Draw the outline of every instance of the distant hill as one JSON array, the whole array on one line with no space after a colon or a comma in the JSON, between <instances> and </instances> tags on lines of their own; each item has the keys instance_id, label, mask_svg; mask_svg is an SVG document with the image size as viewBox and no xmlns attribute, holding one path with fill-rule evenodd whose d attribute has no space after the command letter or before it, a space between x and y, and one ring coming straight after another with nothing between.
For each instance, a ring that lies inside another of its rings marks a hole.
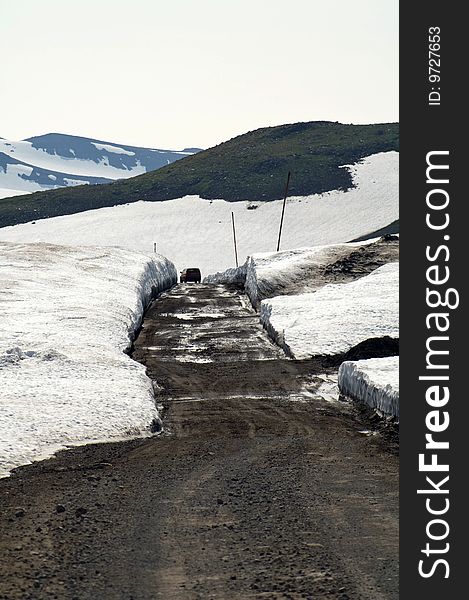
<instances>
[{"instance_id":1,"label":"distant hill","mask_svg":"<svg viewBox=\"0 0 469 600\"><path fill-rule=\"evenodd\" d=\"M56 133L51 133L17 142L0 138L0 188L4 190L3 196L11 189L11 195L21 192L31 192L75 185L108 183L118 179L128 178L160 168L200 150L196 148L187 149L180 151L152 149L116 144L93 139Z\"/></svg>"},{"instance_id":2,"label":"distant hill","mask_svg":"<svg viewBox=\"0 0 469 600\"><path fill-rule=\"evenodd\" d=\"M293 124L259 129L234 138L217 146L190 156L149 173L99 186L91 185L57 189L15 198L0 200L0 227L37 219L80 212L91 209L128 203L140 200L151 201L169 200L187 195L198 195L206 199L245 200L274 200L282 197L287 173L290 169L292 176L289 194L301 196L341 189L345 190L352 186L351 174L341 166L355 163L366 156L399 149L398 123L363 125L350 125L321 121Z\"/></svg>"}]
</instances>

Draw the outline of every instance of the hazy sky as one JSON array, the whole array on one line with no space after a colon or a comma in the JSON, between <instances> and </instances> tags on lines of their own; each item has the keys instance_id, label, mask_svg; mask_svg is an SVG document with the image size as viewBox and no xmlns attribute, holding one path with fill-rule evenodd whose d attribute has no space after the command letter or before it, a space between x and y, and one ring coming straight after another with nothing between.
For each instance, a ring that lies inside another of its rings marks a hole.
<instances>
[{"instance_id":1,"label":"hazy sky","mask_svg":"<svg viewBox=\"0 0 469 600\"><path fill-rule=\"evenodd\" d=\"M207 147L258 127L299 121L324 120L359 123L398 121L398 0L0 0L0 46L2 58L0 76L0 137L19 139L49 132L61 132L135 145L177 149L189 146Z\"/></svg>"}]
</instances>

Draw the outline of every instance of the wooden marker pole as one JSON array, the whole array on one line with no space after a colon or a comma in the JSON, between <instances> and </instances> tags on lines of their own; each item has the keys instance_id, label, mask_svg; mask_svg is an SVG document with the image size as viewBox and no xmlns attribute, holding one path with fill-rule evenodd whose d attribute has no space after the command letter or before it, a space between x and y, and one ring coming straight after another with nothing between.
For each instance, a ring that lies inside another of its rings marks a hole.
<instances>
[{"instance_id":1,"label":"wooden marker pole","mask_svg":"<svg viewBox=\"0 0 469 600\"><path fill-rule=\"evenodd\" d=\"M233 233L234 247L235 255L236 267L238 267L238 260L237 249L236 234L235 225L234 212L231 213L232 217L232 223Z\"/></svg>"},{"instance_id":2,"label":"wooden marker pole","mask_svg":"<svg viewBox=\"0 0 469 600\"><path fill-rule=\"evenodd\" d=\"M277 253L280 249L281 235L282 231L286 202L291 174L289 170L285 189L284 200L282 210L280 225L279 232L277 248Z\"/></svg>"}]
</instances>

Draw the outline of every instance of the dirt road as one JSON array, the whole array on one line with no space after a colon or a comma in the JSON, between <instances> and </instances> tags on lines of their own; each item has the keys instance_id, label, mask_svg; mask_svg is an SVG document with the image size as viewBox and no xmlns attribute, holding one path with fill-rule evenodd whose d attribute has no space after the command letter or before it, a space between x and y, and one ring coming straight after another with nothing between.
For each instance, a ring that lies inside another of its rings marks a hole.
<instances>
[{"instance_id":1,"label":"dirt road","mask_svg":"<svg viewBox=\"0 0 469 600\"><path fill-rule=\"evenodd\" d=\"M398 598L398 463L393 447L380 435L369 436L359 432L369 427L355 409L344 403L326 401L321 397L329 370L322 360L290 361L267 338L242 293L222 286L178 286L153 304L135 346L134 357L147 365L149 375L158 383L156 389L164 420L164 431L154 438L81 447L60 453L56 458L17 470L11 478L0 481L0 599L168 599L321 598L382 600Z\"/></svg>"}]
</instances>

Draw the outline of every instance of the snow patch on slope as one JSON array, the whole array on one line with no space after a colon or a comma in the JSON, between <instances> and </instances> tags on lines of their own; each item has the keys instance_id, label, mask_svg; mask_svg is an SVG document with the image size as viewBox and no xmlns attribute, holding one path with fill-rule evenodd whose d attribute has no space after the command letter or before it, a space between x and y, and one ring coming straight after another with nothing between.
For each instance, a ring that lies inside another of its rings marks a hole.
<instances>
[{"instance_id":1,"label":"snow patch on slope","mask_svg":"<svg viewBox=\"0 0 469 600\"><path fill-rule=\"evenodd\" d=\"M129 156L135 156L135 152L128 151L120 147L108 144L103 144L92 142L91 142L93 146L94 146L99 150L103 150L107 152L110 152L118 154L123 154Z\"/></svg>"},{"instance_id":2,"label":"snow patch on slope","mask_svg":"<svg viewBox=\"0 0 469 600\"><path fill-rule=\"evenodd\" d=\"M11 188L6 196L19 195L14 193L16 191L20 191L23 193L29 193L41 190L45 188L38 183L25 179L33 173L33 168L22 164L7 164L4 168L0 167L0 171L1 183L3 187L2 189L6 189Z\"/></svg>"},{"instance_id":3,"label":"snow patch on slope","mask_svg":"<svg viewBox=\"0 0 469 600\"><path fill-rule=\"evenodd\" d=\"M149 433L151 423L158 418L153 396L151 381L147 378L144 367L125 354L141 321L145 306L153 295L176 283L176 272L173 264L160 255L147 256L119 248L77 248L38 244L14 244L0 243L0 318L2 325L0 336L0 429L0 476L7 475L12 468L50 455L58 449L68 445Z\"/></svg>"},{"instance_id":4,"label":"snow patch on slope","mask_svg":"<svg viewBox=\"0 0 469 600\"><path fill-rule=\"evenodd\" d=\"M156 152L152 149L118 145L82 137L62 134L48 134L21 141L12 141L0 138L0 186L14 191L18 189L31 192L70 185L75 185L64 180L64 176L79 183L100 184L137 175L160 168L171 162L198 151L196 148L191 152L184 151L160 150ZM10 166L22 164L32 170L29 174L16 173ZM50 175L56 176L52 185ZM8 175L6 165L10 165Z\"/></svg>"},{"instance_id":5,"label":"snow patch on slope","mask_svg":"<svg viewBox=\"0 0 469 600\"><path fill-rule=\"evenodd\" d=\"M338 382L341 393L350 398L363 402L371 408L376 409L385 415L399 418L399 357L389 357L385 358L378 358L356 361L347 361L342 363L339 369L339 375Z\"/></svg>"},{"instance_id":6,"label":"snow patch on slope","mask_svg":"<svg viewBox=\"0 0 469 600\"><path fill-rule=\"evenodd\" d=\"M23 195L29 193L29 191L27 191L16 189L12 189L0 187L0 199L14 196Z\"/></svg>"},{"instance_id":7,"label":"snow patch on slope","mask_svg":"<svg viewBox=\"0 0 469 600\"><path fill-rule=\"evenodd\" d=\"M94 177L112 179L118 179L132 177L146 172L146 170L142 165L138 165L128 170L124 170L108 165L104 159L98 162L90 160L73 157L67 157L56 154L52 154L43 149L35 147L30 141L10 141L0 139L0 151L19 161L48 170L69 174L73 174L88 177Z\"/></svg>"}]
</instances>

